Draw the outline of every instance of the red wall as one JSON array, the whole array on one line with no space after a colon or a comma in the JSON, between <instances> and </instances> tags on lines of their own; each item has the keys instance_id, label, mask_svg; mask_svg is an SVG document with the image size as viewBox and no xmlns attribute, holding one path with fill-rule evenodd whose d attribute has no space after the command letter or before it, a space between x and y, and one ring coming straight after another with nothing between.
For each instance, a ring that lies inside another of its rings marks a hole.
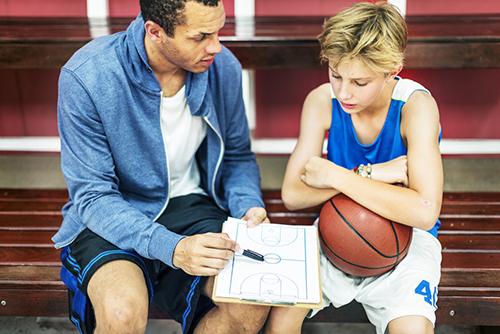
<instances>
[{"instance_id":1,"label":"red wall","mask_svg":"<svg viewBox=\"0 0 500 334\"><path fill-rule=\"evenodd\" d=\"M58 70L47 70L35 69L22 71L10 70L0 70L0 79L0 136L52 136L57 135L56 111L57 97L57 88Z\"/></svg>"},{"instance_id":2,"label":"red wall","mask_svg":"<svg viewBox=\"0 0 500 334\"><path fill-rule=\"evenodd\" d=\"M86 0L7 0L0 0L0 16L24 16L45 17L49 16L62 17L77 17L86 16Z\"/></svg>"},{"instance_id":3,"label":"red wall","mask_svg":"<svg viewBox=\"0 0 500 334\"><path fill-rule=\"evenodd\" d=\"M310 0L306 1L302 0L255 0L256 15L265 16L297 15L306 16L329 16L359 1L353 0ZM462 0L407 0L407 15L440 15L461 14L500 13L500 0L482 0L478 1Z\"/></svg>"},{"instance_id":4,"label":"red wall","mask_svg":"<svg viewBox=\"0 0 500 334\"><path fill-rule=\"evenodd\" d=\"M86 0L0 0L0 16L22 16L45 17L85 17L87 8ZM139 0L108 0L109 6L109 13L111 17L135 17L139 11ZM234 16L234 0L223 0L225 7L227 16Z\"/></svg>"},{"instance_id":5,"label":"red wall","mask_svg":"<svg viewBox=\"0 0 500 334\"><path fill-rule=\"evenodd\" d=\"M485 14L500 13L500 0L481 0L477 1L465 0L407 0L407 15L440 15L463 14Z\"/></svg>"},{"instance_id":6,"label":"red wall","mask_svg":"<svg viewBox=\"0 0 500 334\"><path fill-rule=\"evenodd\" d=\"M500 69L463 69L459 70L405 70L400 75L419 82L429 89L437 101L440 112L444 138L500 138L498 127L500 123L500 99L497 82L500 77ZM257 114L255 136L265 138L297 137L299 130L300 115L303 101L309 90L328 81L326 70L261 70L256 73Z\"/></svg>"},{"instance_id":7,"label":"red wall","mask_svg":"<svg viewBox=\"0 0 500 334\"><path fill-rule=\"evenodd\" d=\"M109 13L111 17L135 17L139 11L139 0L109 0ZM234 16L234 0L222 0L225 7L226 15L229 16Z\"/></svg>"},{"instance_id":8,"label":"red wall","mask_svg":"<svg viewBox=\"0 0 500 334\"><path fill-rule=\"evenodd\" d=\"M292 16L296 15L305 16L330 16L341 10L359 1L353 0L338 0L334 1L328 0L310 0L306 1L302 0L255 0L255 15L260 16Z\"/></svg>"}]
</instances>

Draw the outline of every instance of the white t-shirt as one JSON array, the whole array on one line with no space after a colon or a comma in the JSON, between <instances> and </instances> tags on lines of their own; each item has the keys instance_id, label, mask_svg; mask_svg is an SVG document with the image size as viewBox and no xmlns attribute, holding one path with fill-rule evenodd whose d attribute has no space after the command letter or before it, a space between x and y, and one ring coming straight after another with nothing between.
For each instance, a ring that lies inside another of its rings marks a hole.
<instances>
[{"instance_id":1,"label":"white t-shirt","mask_svg":"<svg viewBox=\"0 0 500 334\"><path fill-rule=\"evenodd\" d=\"M161 103L161 128L166 152L170 178L170 196L171 198L194 193L205 194L200 185L200 176L198 167L195 158L195 154L206 135L207 131L207 126L205 122L201 117L193 116L188 105L185 92L185 85L174 96L170 97L162 96Z\"/></svg>"}]
</instances>

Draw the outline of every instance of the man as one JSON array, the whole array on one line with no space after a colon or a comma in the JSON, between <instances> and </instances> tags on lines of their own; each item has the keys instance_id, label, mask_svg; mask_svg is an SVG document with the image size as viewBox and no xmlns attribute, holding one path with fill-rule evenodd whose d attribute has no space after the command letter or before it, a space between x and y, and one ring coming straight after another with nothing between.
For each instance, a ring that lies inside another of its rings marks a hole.
<instances>
[{"instance_id":1,"label":"man","mask_svg":"<svg viewBox=\"0 0 500 334\"><path fill-rule=\"evenodd\" d=\"M224 8L220 0L140 0L141 15L123 32L94 40L77 52L62 69L59 84L58 118L61 141L62 167L71 197L63 209L64 222L53 240L62 251L62 279L68 287L70 296L70 320L84 333L143 333L147 324L149 302L152 301L181 323L183 332L208 333L257 333L267 317L268 308L248 305L232 305L230 314L226 304L215 305L210 299L214 276L224 267L238 246L220 230L228 215L245 218L250 226L268 221L261 197L258 168L250 148L249 133L242 100L241 67L233 55L219 43L218 33L225 23Z\"/></svg>"}]
</instances>

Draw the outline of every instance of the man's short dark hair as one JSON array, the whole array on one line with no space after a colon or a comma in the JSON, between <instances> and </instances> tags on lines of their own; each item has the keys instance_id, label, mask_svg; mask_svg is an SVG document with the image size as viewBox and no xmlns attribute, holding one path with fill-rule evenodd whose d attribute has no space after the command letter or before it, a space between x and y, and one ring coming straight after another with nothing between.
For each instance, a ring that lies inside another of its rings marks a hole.
<instances>
[{"instance_id":1,"label":"man's short dark hair","mask_svg":"<svg viewBox=\"0 0 500 334\"><path fill-rule=\"evenodd\" d=\"M146 21L150 20L156 23L162 27L168 36L172 37L174 36L175 28L178 25L185 23L184 8L185 10L185 3L189 1L195 1L204 5L211 6L217 6L220 0L140 0L140 7L144 20Z\"/></svg>"}]
</instances>

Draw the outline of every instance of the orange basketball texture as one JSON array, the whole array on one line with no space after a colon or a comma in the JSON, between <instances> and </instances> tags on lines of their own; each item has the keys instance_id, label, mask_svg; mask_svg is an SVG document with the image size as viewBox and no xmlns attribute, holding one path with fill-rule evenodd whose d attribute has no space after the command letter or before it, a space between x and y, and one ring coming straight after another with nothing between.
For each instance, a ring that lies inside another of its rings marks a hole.
<instances>
[{"instance_id":1,"label":"orange basketball texture","mask_svg":"<svg viewBox=\"0 0 500 334\"><path fill-rule=\"evenodd\" d=\"M364 277L380 275L394 268L407 254L411 241L413 231L412 227L392 222L367 209L343 194L338 194L325 203L320 211L319 226L320 241L323 251L333 265L344 272L355 276Z\"/></svg>"}]
</instances>

